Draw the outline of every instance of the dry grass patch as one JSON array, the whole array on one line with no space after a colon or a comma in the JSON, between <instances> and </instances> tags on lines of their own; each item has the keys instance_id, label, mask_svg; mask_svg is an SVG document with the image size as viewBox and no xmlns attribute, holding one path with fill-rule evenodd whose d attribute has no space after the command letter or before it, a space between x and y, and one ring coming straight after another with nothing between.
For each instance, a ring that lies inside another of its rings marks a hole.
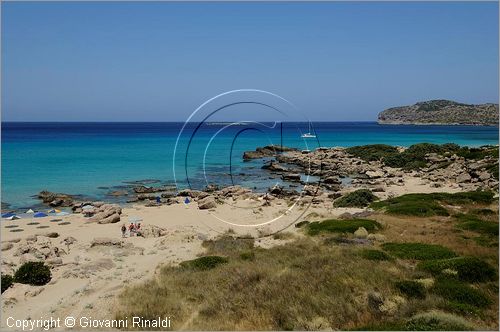
<instances>
[{"instance_id":1,"label":"dry grass patch","mask_svg":"<svg viewBox=\"0 0 500 332\"><path fill-rule=\"evenodd\" d=\"M366 294L375 289L387 296L397 293L391 280L404 277L405 272L394 268L396 263L360 259L356 250L334 246L324 246L311 239L302 239L285 245L265 250L253 249L254 259L244 259L233 255L227 263L208 270L185 269L174 266L162 268L155 279L126 289L120 297L121 306L116 315L120 318L135 316L152 317L168 315L173 317L173 329L236 330L248 329L263 330L314 329L321 328L347 329L366 323L374 318L366 303ZM221 248L215 243L211 243L214 248ZM228 252L218 252L228 256Z\"/></svg>"}]
</instances>

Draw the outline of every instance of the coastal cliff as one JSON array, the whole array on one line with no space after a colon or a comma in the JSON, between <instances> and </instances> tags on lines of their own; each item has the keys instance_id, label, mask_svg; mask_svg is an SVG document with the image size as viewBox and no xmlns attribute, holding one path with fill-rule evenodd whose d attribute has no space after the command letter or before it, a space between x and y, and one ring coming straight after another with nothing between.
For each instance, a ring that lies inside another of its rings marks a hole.
<instances>
[{"instance_id":1,"label":"coastal cliff","mask_svg":"<svg viewBox=\"0 0 500 332\"><path fill-rule=\"evenodd\" d=\"M499 109L498 104L489 103L476 105L459 103L447 100L432 100L430 101L420 102L410 106L403 106L390 108L378 114L378 124L426 124L449 125L498 125L499 121Z\"/></svg>"}]
</instances>

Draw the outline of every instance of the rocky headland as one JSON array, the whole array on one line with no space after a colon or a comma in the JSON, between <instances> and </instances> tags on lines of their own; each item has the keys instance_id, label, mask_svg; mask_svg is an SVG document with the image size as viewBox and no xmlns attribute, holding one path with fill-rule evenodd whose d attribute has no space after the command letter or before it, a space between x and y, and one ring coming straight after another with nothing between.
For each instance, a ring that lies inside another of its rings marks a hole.
<instances>
[{"instance_id":1,"label":"rocky headland","mask_svg":"<svg viewBox=\"0 0 500 332\"><path fill-rule=\"evenodd\" d=\"M498 104L489 103L476 105L459 103L454 101L446 100L433 100L415 103L415 105L394 107L386 110L378 114L378 124L418 124L459 125L499 125L499 109Z\"/></svg>"}]
</instances>

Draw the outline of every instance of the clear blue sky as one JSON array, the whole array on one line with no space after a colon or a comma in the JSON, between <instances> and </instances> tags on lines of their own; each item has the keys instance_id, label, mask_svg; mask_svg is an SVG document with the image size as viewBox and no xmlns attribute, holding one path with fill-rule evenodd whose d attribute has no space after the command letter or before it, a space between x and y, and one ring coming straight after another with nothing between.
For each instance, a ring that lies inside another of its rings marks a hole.
<instances>
[{"instance_id":1,"label":"clear blue sky","mask_svg":"<svg viewBox=\"0 0 500 332\"><path fill-rule=\"evenodd\" d=\"M498 102L498 48L498 3L183 3L4 3L2 9L2 121L182 121L205 100L224 91L241 88L256 88L274 92L292 101L313 120L345 121L354 120L375 120L378 112L392 106L411 104L422 100L442 98L469 103Z\"/></svg>"}]
</instances>

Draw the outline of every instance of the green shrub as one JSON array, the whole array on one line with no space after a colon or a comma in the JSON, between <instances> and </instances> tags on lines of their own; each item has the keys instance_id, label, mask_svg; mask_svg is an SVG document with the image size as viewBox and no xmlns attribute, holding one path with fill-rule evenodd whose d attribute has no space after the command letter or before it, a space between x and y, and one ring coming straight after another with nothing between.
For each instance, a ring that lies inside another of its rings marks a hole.
<instances>
[{"instance_id":1,"label":"green shrub","mask_svg":"<svg viewBox=\"0 0 500 332\"><path fill-rule=\"evenodd\" d=\"M490 164L486 168L486 170L489 171L496 180L499 180L499 166L498 162Z\"/></svg>"},{"instance_id":2,"label":"green shrub","mask_svg":"<svg viewBox=\"0 0 500 332\"><path fill-rule=\"evenodd\" d=\"M240 254L240 258L243 260L252 261L255 259L255 253L252 251L245 251L247 252L243 252Z\"/></svg>"},{"instance_id":3,"label":"green shrub","mask_svg":"<svg viewBox=\"0 0 500 332\"><path fill-rule=\"evenodd\" d=\"M329 219L319 222L313 222L307 225L307 233L310 235L317 235L321 233L353 233L360 227L364 227L367 231L378 229L382 226L377 222L373 220L365 219L357 219L343 220Z\"/></svg>"},{"instance_id":4,"label":"green shrub","mask_svg":"<svg viewBox=\"0 0 500 332\"><path fill-rule=\"evenodd\" d=\"M2 293L6 290L11 287L14 281L12 276L11 275L7 275L1 274L1 293Z\"/></svg>"},{"instance_id":5,"label":"green shrub","mask_svg":"<svg viewBox=\"0 0 500 332\"><path fill-rule=\"evenodd\" d=\"M468 304L456 302L454 301L446 301L446 302L440 305L439 307L445 310L452 312L458 313L464 315L472 315L479 316L481 315L482 309L476 307Z\"/></svg>"},{"instance_id":6,"label":"green shrub","mask_svg":"<svg viewBox=\"0 0 500 332\"><path fill-rule=\"evenodd\" d=\"M401 168L409 170L418 169L423 168L427 166L427 162L425 158L425 154L432 153L443 154L447 152L453 152L459 149L458 145L449 143L441 145L439 145L428 143L419 143L411 146L406 150L396 155L393 155L383 160L387 166Z\"/></svg>"},{"instance_id":7,"label":"green shrub","mask_svg":"<svg viewBox=\"0 0 500 332\"><path fill-rule=\"evenodd\" d=\"M489 306L492 302L484 293L468 285L456 280L442 278L437 281L432 289L432 292L452 302L462 304L470 305L475 307L482 308Z\"/></svg>"},{"instance_id":8,"label":"green shrub","mask_svg":"<svg viewBox=\"0 0 500 332\"><path fill-rule=\"evenodd\" d=\"M385 250L397 257L404 259L431 260L455 257L456 255L454 252L447 248L440 245L419 243L386 243L381 247Z\"/></svg>"},{"instance_id":9,"label":"green shrub","mask_svg":"<svg viewBox=\"0 0 500 332\"><path fill-rule=\"evenodd\" d=\"M414 331L465 331L474 330L474 326L461 317L457 316L447 313L435 311L431 311L426 313L418 314L412 317L405 325L405 330Z\"/></svg>"},{"instance_id":10,"label":"green shrub","mask_svg":"<svg viewBox=\"0 0 500 332\"><path fill-rule=\"evenodd\" d=\"M364 259L379 261L385 261L393 259L386 253L382 251L373 249L364 249L360 251L360 253L361 257L366 258Z\"/></svg>"},{"instance_id":11,"label":"green shrub","mask_svg":"<svg viewBox=\"0 0 500 332\"><path fill-rule=\"evenodd\" d=\"M372 145L368 145L351 147L346 149L348 153L366 161L379 161L389 156L398 154L399 153L397 148L389 145L381 144L374 144Z\"/></svg>"},{"instance_id":12,"label":"green shrub","mask_svg":"<svg viewBox=\"0 0 500 332\"><path fill-rule=\"evenodd\" d=\"M444 208L428 194L407 194L401 196L392 198L379 202L372 203L371 207L375 209L384 209L387 214L403 215L425 217L433 216L437 215L442 216L448 216L449 214L445 208Z\"/></svg>"},{"instance_id":13,"label":"green shrub","mask_svg":"<svg viewBox=\"0 0 500 332\"><path fill-rule=\"evenodd\" d=\"M475 215L490 216L496 215L496 212L490 209L486 208L477 208L479 209L474 209L470 210L470 213Z\"/></svg>"},{"instance_id":14,"label":"green shrub","mask_svg":"<svg viewBox=\"0 0 500 332\"><path fill-rule=\"evenodd\" d=\"M228 259L226 257L216 256L204 256L196 259L185 261L180 263L180 267L187 268L195 270L209 270L214 268L222 264L228 263Z\"/></svg>"},{"instance_id":15,"label":"green shrub","mask_svg":"<svg viewBox=\"0 0 500 332\"><path fill-rule=\"evenodd\" d=\"M359 207L359 208L368 206L371 203L379 199L370 190L366 189L360 189L353 192L347 194L341 197L334 202L334 207Z\"/></svg>"},{"instance_id":16,"label":"green shrub","mask_svg":"<svg viewBox=\"0 0 500 332\"><path fill-rule=\"evenodd\" d=\"M491 204L494 200L494 193L490 191L472 191L452 194L448 193L413 194L408 194L378 202L371 203L371 207L375 209L385 209L386 213L400 215L405 215L425 217L434 216L449 216L448 211L439 204L455 205L480 204Z\"/></svg>"},{"instance_id":17,"label":"green shrub","mask_svg":"<svg viewBox=\"0 0 500 332\"><path fill-rule=\"evenodd\" d=\"M489 235L494 236L498 236L499 232L499 226L498 222L484 220L472 214L459 214L455 216L460 223L456 226L459 228Z\"/></svg>"},{"instance_id":18,"label":"green shrub","mask_svg":"<svg viewBox=\"0 0 500 332\"><path fill-rule=\"evenodd\" d=\"M366 161L383 161L386 166L411 170L423 168L427 166L425 155L429 153L436 153L441 155L452 154L456 154L467 159L475 160L490 157L494 159L498 159L499 153L498 147L489 146L478 148L461 147L453 143L448 143L440 145L428 143L419 143L411 146L403 152L398 152L397 148L389 145L381 144L368 145L351 147L346 149L347 152L357 157ZM498 163L493 163L488 170L492 173L494 177L498 179Z\"/></svg>"},{"instance_id":19,"label":"green shrub","mask_svg":"<svg viewBox=\"0 0 500 332\"><path fill-rule=\"evenodd\" d=\"M499 155L499 149L498 147L488 146L484 146L486 147L476 148L470 148L464 147L460 149L460 150L456 152L457 155L466 159L475 160L483 159L487 157L491 157L495 159L498 159Z\"/></svg>"},{"instance_id":20,"label":"green shrub","mask_svg":"<svg viewBox=\"0 0 500 332\"><path fill-rule=\"evenodd\" d=\"M452 205L460 205L483 204L489 204L495 201L494 196L495 194L491 191L481 191L476 191L465 192L453 193L435 193L429 194L435 199L445 204Z\"/></svg>"},{"instance_id":21,"label":"green shrub","mask_svg":"<svg viewBox=\"0 0 500 332\"><path fill-rule=\"evenodd\" d=\"M495 268L486 262L476 257L456 257L458 258L445 259L430 261L420 262L417 267L422 270L427 271L435 275L439 275L443 274L443 270L449 269L457 272L457 278L460 280L470 282L480 282L492 280L495 280L497 275Z\"/></svg>"},{"instance_id":22,"label":"green shrub","mask_svg":"<svg viewBox=\"0 0 500 332\"><path fill-rule=\"evenodd\" d=\"M417 298L421 299L425 298L426 294L426 291L424 286L420 283L416 281L410 280L402 280L404 281L399 281L395 283L396 288L402 293L408 297L411 298Z\"/></svg>"},{"instance_id":23,"label":"green shrub","mask_svg":"<svg viewBox=\"0 0 500 332\"><path fill-rule=\"evenodd\" d=\"M20 283L24 284L37 285L44 285L48 283L51 279L51 272L49 267L42 262L26 262L15 272L14 277L14 281Z\"/></svg>"}]
</instances>

